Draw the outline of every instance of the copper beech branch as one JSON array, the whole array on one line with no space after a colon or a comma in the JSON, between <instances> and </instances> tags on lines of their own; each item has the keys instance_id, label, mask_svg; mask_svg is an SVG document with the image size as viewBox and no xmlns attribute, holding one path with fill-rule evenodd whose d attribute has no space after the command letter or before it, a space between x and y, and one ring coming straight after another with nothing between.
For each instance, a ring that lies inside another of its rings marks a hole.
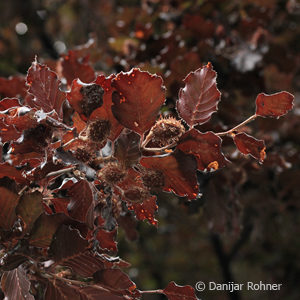
<instances>
[{"instance_id":1,"label":"copper beech branch","mask_svg":"<svg viewBox=\"0 0 300 300\"><path fill-rule=\"evenodd\" d=\"M234 133L234 131L236 131L243 127L244 126L257 118L257 116L258 115L254 114L244 121L231 129L224 132L215 133L216 135L221 136L230 135Z\"/></svg>"}]
</instances>

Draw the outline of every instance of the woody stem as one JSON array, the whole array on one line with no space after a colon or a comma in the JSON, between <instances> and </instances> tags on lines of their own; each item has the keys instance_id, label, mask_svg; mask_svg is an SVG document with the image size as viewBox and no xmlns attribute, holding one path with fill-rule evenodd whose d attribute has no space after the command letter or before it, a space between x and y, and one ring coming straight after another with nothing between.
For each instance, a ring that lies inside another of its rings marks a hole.
<instances>
[{"instance_id":1,"label":"woody stem","mask_svg":"<svg viewBox=\"0 0 300 300\"><path fill-rule=\"evenodd\" d=\"M217 134L215 135L222 136L229 135L233 133L235 131L239 130L239 129L257 118L257 116L258 115L254 114L244 121L231 129L224 132L215 133Z\"/></svg>"}]
</instances>

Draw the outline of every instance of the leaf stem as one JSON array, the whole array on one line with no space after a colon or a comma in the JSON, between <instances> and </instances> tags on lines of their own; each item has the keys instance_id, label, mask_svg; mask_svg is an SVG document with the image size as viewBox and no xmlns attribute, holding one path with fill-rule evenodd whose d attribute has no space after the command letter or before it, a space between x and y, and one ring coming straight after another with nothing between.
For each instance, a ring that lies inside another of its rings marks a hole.
<instances>
[{"instance_id":1,"label":"leaf stem","mask_svg":"<svg viewBox=\"0 0 300 300\"><path fill-rule=\"evenodd\" d=\"M164 293L163 290L159 289L157 290L149 290L143 291L139 290L140 293L143 294L163 294Z\"/></svg>"},{"instance_id":2,"label":"leaf stem","mask_svg":"<svg viewBox=\"0 0 300 300\"><path fill-rule=\"evenodd\" d=\"M150 148L142 147L142 150L151 152L162 151L173 147L176 146L177 143L175 142L173 143L160 148Z\"/></svg>"},{"instance_id":3,"label":"leaf stem","mask_svg":"<svg viewBox=\"0 0 300 300\"><path fill-rule=\"evenodd\" d=\"M67 142L61 146L63 148L70 144L74 141L78 139L78 137L76 137L72 139Z\"/></svg>"},{"instance_id":4,"label":"leaf stem","mask_svg":"<svg viewBox=\"0 0 300 300\"><path fill-rule=\"evenodd\" d=\"M256 119L258 115L254 114L244 121L231 129L224 132L215 133L217 134L215 135L221 136L230 135L235 131L236 131L250 122Z\"/></svg>"},{"instance_id":5,"label":"leaf stem","mask_svg":"<svg viewBox=\"0 0 300 300\"><path fill-rule=\"evenodd\" d=\"M143 142L142 141L141 148L144 148L150 141L153 135L153 133L154 132L150 131Z\"/></svg>"},{"instance_id":6,"label":"leaf stem","mask_svg":"<svg viewBox=\"0 0 300 300\"><path fill-rule=\"evenodd\" d=\"M62 169L57 171L51 172L46 175L46 177L56 176L57 175L61 175L70 171L72 171L77 168L74 165L73 167L65 168L67 169Z\"/></svg>"}]
</instances>

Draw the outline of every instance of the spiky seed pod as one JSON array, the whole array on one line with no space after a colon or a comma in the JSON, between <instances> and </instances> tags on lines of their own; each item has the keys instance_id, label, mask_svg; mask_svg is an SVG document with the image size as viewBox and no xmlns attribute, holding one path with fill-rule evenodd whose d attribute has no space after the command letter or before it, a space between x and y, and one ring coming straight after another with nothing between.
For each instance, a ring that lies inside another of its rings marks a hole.
<instances>
[{"instance_id":1,"label":"spiky seed pod","mask_svg":"<svg viewBox=\"0 0 300 300\"><path fill-rule=\"evenodd\" d=\"M93 111L99 107L101 107L103 103L103 97L104 91L100 85L94 84L89 84L91 85L86 85L81 88L80 91L83 96L83 98L81 102L81 107L86 117L89 117Z\"/></svg>"},{"instance_id":2,"label":"spiky seed pod","mask_svg":"<svg viewBox=\"0 0 300 300\"><path fill-rule=\"evenodd\" d=\"M142 179L143 183L147 188L152 189L160 189L164 186L165 182L164 176L162 172L157 170L146 170L144 174L142 175Z\"/></svg>"},{"instance_id":3,"label":"spiky seed pod","mask_svg":"<svg viewBox=\"0 0 300 300\"><path fill-rule=\"evenodd\" d=\"M90 161L92 157L92 154L86 149L82 147L78 147L74 153L74 157L81 161L85 163L86 162Z\"/></svg>"},{"instance_id":4,"label":"spiky seed pod","mask_svg":"<svg viewBox=\"0 0 300 300\"><path fill-rule=\"evenodd\" d=\"M41 148L46 147L52 136L53 131L52 128L43 124L40 124L36 126L36 127L28 129L24 131L24 140L29 140L35 142L36 145Z\"/></svg>"},{"instance_id":5,"label":"spiky seed pod","mask_svg":"<svg viewBox=\"0 0 300 300\"><path fill-rule=\"evenodd\" d=\"M152 138L151 140L155 143L157 143L162 147L173 143L178 141L179 139L185 131L184 127L179 120L175 120L177 119L170 117L172 118L163 118L157 121L155 125L151 128Z\"/></svg>"},{"instance_id":6,"label":"spiky seed pod","mask_svg":"<svg viewBox=\"0 0 300 300\"><path fill-rule=\"evenodd\" d=\"M124 178L126 174L126 170L119 164L115 162L108 162L98 173L98 177L103 180L109 184L115 184L119 182Z\"/></svg>"},{"instance_id":7,"label":"spiky seed pod","mask_svg":"<svg viewBox=\"0 0 300 300\"><path fill-rule=\"evenodd\" d=\"M101 143L106 140L109 135L111 127L111 125L109 121L107 120L94 120L96 121L92 121L88 126L87 131L88 140L89 139L94 142L99 143Z\"/></svg>"}]
</instances>

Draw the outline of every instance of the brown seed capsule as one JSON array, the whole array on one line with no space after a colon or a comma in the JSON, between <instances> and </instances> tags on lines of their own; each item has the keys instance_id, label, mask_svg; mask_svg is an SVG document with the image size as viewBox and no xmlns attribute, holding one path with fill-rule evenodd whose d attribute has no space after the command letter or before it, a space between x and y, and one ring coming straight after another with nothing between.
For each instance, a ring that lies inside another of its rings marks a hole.
<instances>
[{"instance_id":1,"label":"brown seed capsule","mask_svg":"<svg viewBox=\"0 0 300 300\"><path fill-rule=\"evenodd\" d=\"M142 175L142 179L143 183L147 188L152 189L159 189L163 187L165 183L164 176L162 172L157 170L146 170L146 172Z\"/></svg>"},{"instance_id":2,"label":"brown seed capsule","mask_svg":"<svg viewBox=\"0 0 300 300\"><path fill-rule=\"evenodd\" d=\"M95 84L92 84L84 86L80 89L80 91L83 96L83 98L81 102L81 107L83 111L84 114L88 117L90 116L93 111L99 107L101 107L103 103L103 97L104 91L100 85Z\"/></svg>"},{"instance_id":3,"label":"brown seed capsule","mask_svg":"<svg viewBox=\"0 0 300 300\"><path fill-rule=\"evenodd\" d=\"M141 187L136 186L130 188L124 192L124 195L126 199L132 202L138 203L142 202L147 199L147 198L149 195L148 191Z\"/></svg>"},{"instance_id":4,"label":"brown seed capsule","mask_svg":"<svg viewBox=\"0 0 300 300\"><path fill-rule=\"evenodd\" d=\"M79 147L79 149L78 147L74 153L75 158L76 158L81 161L84 162L88 162L92 157L91 153L88 150L81 147Z\"/></svg>"},{"instance_id":5,"label":"brown seed capsule","mask_svg":"<svg viewBox=\"0 0 300 300\"><path fill-rule=\"evenodd\" d=\"M158 120L151 130L152 134L152 139L151 139L154 143L158 143L162 147L173 143L176 142L185 131L184 127L179 120L177 120L174 118L165 118L167 119L162 119Z\"/></svg>"},{"instance_id":6,"label":"brown seed capsule","mask_svg":"<svg viewBox=\"0 0 300 300\"><path fill-rule=\"evenodd\" d=\"M108 136L109 135L111 126L109 121L107 120L95 120L88 125L87 132L88 138L92 141L98 143L105 141Z\"/></svg>"},{"instance_id":7,"label":"brown seed capsule","mask_svg":"<svg viewBox=\"0 0 300 300\"><path fill-rule=\"evenodd\" d=\"M99 171L98 176L101 179L105 181L109 184L115 184L119 182L125 177L126 173L126 172L123 167L119 164L115 162L111 162L109 163L108 163Z\"/></svg>"},{"instance_id":8,"label":"brown seed capsule","mask_svg":"<svg viewBox=\"0 0 300 300\"><path fill-rule=\"evenodd\" d=\"M24 131L24 140L29 140L35 142L35 144L39 147L46 147L48 144L52 135L52 128L43 124L40 124L36 126L36 127L28 129Z\"/></svg>"}]
</instances>

